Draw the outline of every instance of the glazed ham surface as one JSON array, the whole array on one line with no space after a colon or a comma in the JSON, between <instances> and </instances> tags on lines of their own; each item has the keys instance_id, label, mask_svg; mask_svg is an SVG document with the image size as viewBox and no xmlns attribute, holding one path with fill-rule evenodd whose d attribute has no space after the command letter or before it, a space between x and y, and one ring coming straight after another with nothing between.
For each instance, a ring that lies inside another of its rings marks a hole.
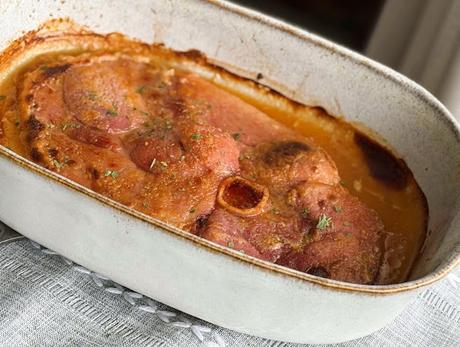
<instances>
[{"instance_id":1,"label":"glazed ham surface","mask_svg":"<svg viewBox=\"0 0 460 347\"><path fill-rule=\"evenodd\" d=\"M375 211L367 207L340 185L340 179L336 166L327 153L310 140L285 127L250 105L196 75L182 71L157 67L122 57L101 56L89 58L75 58L53 65L40 67L24 76L20 92L21 118L21 138L33 160L93 190L140 211L212 241L256 257L318 276L357 283L373 283L378 273L382 256L383 225Z\"/></svg>"}]
</instances>

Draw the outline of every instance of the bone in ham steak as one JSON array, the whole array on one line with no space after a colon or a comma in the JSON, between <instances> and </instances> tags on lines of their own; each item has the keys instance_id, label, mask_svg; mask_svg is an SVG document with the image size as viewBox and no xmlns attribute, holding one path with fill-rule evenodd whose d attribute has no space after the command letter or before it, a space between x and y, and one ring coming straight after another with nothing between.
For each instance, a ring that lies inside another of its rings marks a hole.
<instances>
[{"instance_id":1,"label":"bone in ham steak","mask_svg":"<svg viewBox=\"0 0 460 347\"><path fill-rule=\"evenodd\" d=\"M336 166L327 153L310 140L292 131L245 102L192 73L157 67L126 58L106 56L89 58L73 58L52 66L43 66L25 75L20 93L21 111L21 137L33 160L93 190L140 211L220 244L259 258L319 276L358 283L373 283L381 263L383 226L376 212L367 207L341 186Z\"/></svg>"}]
</instances>

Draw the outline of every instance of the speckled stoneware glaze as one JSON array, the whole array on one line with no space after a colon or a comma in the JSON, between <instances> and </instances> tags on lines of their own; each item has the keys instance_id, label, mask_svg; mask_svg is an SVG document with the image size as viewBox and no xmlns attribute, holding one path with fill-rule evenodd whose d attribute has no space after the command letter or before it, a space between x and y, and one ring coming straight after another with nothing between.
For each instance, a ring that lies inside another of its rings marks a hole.
<instances>
[{"instance_id":1,"label":"speckled stoneware glaze","mask_svg":"<svg viewBox=\"0 0 460 347\"><path fill-rule=\"evenodd\" d=\"M246 256L168 226L81 187L20 157L0 146L0 219L26 236L93 270L104 274L124 285L183 311L219 325L245 333L286 341L313 343L332 343L358 338L381 328L402 311L419 292L448 273L460 260L460 218L458 200L460 192L460 144L459 127L445 108L431 95L421 87L395 72L346 49L281 22L221 1L176 0L100 1L39 1L0 1L0 48L6 48L10 42L52 17L67 17L97 32L119 32L147 42L161 42L176 50L198 49L206 54L212 62L245 77L255 78L258 73L263 73L262 83L297 101L322 106L330 112L371 128L389 144L408 164L426 195L430 209L429 238L408 282L395 285L375 286L349 284L315 277ZM0 80L7 73L0 69Z\"/></svg>"}]
</instances>

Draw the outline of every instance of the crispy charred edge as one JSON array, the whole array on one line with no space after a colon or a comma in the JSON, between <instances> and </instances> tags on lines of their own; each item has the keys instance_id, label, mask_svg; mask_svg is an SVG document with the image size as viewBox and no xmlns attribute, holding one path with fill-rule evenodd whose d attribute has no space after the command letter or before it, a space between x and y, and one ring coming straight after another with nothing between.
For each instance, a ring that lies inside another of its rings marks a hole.
<instances>
[{"instance_id":1,"label":"crispy charred edge","mask_svg":"<svg viewBox=\"0 0 460 347\"><path fill-rule=\"evenodd\" d=\"M43 124L38 120L36 118L33 114L27 119L26 123L26 127L27 133L26 139L29 145L36 139L41 131L45 129L45 125Z\"/></svg>"},{"instance_id":2,"label":"crispy charred edge","mask_svg":"<svg viewBox=\"0 0 460 347\"><path fill-rule=\"evenodd\" d=\"M30 155L32 160L36 162L41 162L43 160L43 156L42 154L37 148L33 147L32 147L30 151Z\"/></svg>"},{"instance_id":3,"label":"crispy charred edge","mask_svg":"<svg viewBox=\"0 0 460 347\"><path fill-rule=\"evenodd\" d=\"M255 216L263 212L269 197L269 193L268 188L239 176L231 176L222 181L219 187L217 197L217 203L231 213L243 217L250 217ZM229 189L237 185L246 190L258 200L254 202L253 207L245 207L241 208L233 205L228 201L226 199L226 194Z\"/></svg>"},{"instance_id":4,"label":"crispy charred edge","mask_svg":"<svg viewBox=\"0 0 460 347\"><path fill-rule=\"evenodd\" d=\"M95 33L82 26L77 24L68 18L59 18L55 19L51 19L42 24L36 29L28 32L19 38L11 42L7 48L0 55L0 70L9 65L10 61L32 47L46 41L58 41L72 37L81 37L104 38L109 35L103 35Z\"/></svg>"},{"instance_id":5,"label":"crispy charred edge","mask_svg":"<svg viewBox=\"0 0 460 347\"><path fill-rule=\"evenodd\" d=\"M326 278L330 278L330 274L328 270L324 267L319 265L319 266L312 267L306 270L305 272L308 274L313 275L319 277Z\"/></svg>"},{"instance_id":6,"label":"crispy charred edge","mask_svg":"<svg viewBox=\"0 0 460 347\"><path fill-rule=\"evenodd\" d=\"M38 162L42 162L44 158L43 159L43 154L37 148L33 146L34 141L45 128L45 125L40 122L33 114L27 120L25 124L26 130L26 135L25 140L26 138L27 143L30 147L30 156L33 161Z\"/></svg>"},{"instance_id":7,"label":"crispy charred edge","mask_svg":"<svg viewBox=\"0 0 460 347\"><path fill-rule=\"evenodd\" d=\"M205 229L208 223L208 219L212 213L211 211L210 213L201 215L193 222L191 226L185 228L185 230L189 230L190 233L197 235L201 235L202 233Z\"/></svg>"}]
</instances>

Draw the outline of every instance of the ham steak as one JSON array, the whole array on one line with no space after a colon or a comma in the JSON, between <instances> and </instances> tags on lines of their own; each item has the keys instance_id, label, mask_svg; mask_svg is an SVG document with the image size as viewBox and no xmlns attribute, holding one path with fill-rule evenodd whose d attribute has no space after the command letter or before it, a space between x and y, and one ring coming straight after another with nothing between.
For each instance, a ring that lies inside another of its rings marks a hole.
<instances>
[{"instance_id":1,"label":"ham steak","mask_svg":"<svg viewBox=\"0 0 460 347\"><path fill-rule=\"evenodd\" d=\"M329 155L312 141L291 130L244 101L196 75L185 71L155 66L123 56L100 55L95 57L69 57L51 66L41 66L25 74L20 87L21 138L32 160L58 173L114 200L209 240L255 257L318 276L357 283L373 283L378 273L383 253L383 225L376 212L366 206L341 186L338 170Z\"/></svg>"}]
</instances>

